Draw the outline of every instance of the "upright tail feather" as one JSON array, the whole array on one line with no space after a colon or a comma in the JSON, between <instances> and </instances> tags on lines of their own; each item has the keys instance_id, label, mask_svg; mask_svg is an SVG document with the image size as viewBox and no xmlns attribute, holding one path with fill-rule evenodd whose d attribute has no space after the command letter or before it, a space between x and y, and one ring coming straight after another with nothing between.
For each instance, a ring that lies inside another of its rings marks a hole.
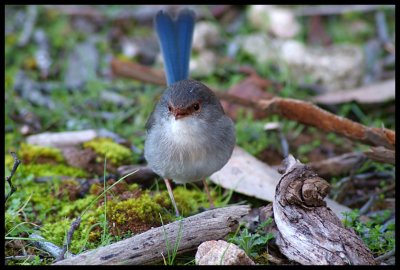
<instances>
[{"instance_id":1,"label":"upright tail feather","mask_svg":"<svg viewBox=\"0 0 400 270\"><path fill-rule=\"evenodd\" d=\"M181 80L187 79L189 75L189 65L191 50L193 31L194 30L195 16L194 12L188 9L181 10L174 21L169 14L159 11L155 18L155 27L159 40L164 62L165 71L167 79L167 84L170 85Z\"/></svg>"},{"instance_id":2,"label":"upright tail feather","mask_svg":"<svg viewBox=\"0 0 400 270\"><path fill-rule=\"evenodd\" d=\"M194 12L188 9L183 9L179 14L177 20L178 44L179 51L180 55L181 77L180 79L187 79L189 76L189 66L191 51L193 32L194 30L195 16Z\"/></svg>"}]
</instances>

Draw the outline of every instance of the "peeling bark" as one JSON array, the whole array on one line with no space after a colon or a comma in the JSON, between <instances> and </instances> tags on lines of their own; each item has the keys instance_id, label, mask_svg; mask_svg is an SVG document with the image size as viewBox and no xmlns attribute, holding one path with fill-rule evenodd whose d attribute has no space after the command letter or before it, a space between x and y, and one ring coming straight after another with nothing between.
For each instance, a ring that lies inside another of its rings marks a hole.
<instances>
[{"instance_id":1,"label":"peeling bark","mask_svg":"<svg viewBox=\"0 0 400 270\"><path fill-rule=\"evenodd\" d=\"M274 219L280 234L276 242L281 252L290 259L302 264L311 265L356 265L360 264L375 265L376 263L371 253L360 238L352 231L346 228L330 208L326 207L326 203L323 199L329 192L329 185L326 181L319 177L308 167L295 160L293 156L289 156L285 173L282 177L276 188L276 193L273 205Z\"/></svg>"}]
</instances>

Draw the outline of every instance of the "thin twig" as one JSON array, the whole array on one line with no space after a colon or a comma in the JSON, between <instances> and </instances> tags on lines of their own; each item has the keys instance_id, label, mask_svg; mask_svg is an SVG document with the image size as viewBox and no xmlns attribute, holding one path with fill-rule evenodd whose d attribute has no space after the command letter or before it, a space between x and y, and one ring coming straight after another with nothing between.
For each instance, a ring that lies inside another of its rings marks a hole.
<instances>
[{"instance_id":1,"label":"thin twig","mask_svg":"<svg viewBox=\"0 0 400 270\"><path fill-rule=\"evenodd\" d=\"M369 200L370 196L371 196L370 194L366 194L366 195L359 197L356 198L350 201L348 205L353 205L364 202L368 200ZM395 190L395 183L394 183L390 185L385 187L378 191L373 195L375 195L379 197L379 195L387 193L392 191Z\"/></svg>"},{"instance_id":2,"label":"thin twig","mask_svg":"<svg viewBox=\"0 0 400 270\"><path fill-rule=\"evenodd\" d=\"M38 234L34 233L33 233L28 236L33 240L31 240L32 244L41 250L45 251L46 252L51 256L54 258L58 258L59 257L61 252L62 252L62 248L47 240ZM68 251L67 256L70 257L71 257L75 255L69 252Z\"/></svg>"},{"instance_id":3,"label":"thin twig","mask_svg":"<svg viewBox=\"0 0 400 270\"><path fill-rule=\"evenodd\" d=\"M5 257L5 261L10 260L17 260L21 261L19 260L30 261L35 260L36 256L37 255L25 255L21 256L11 256Z\"/></svg>"},{"instance_id":4,"label":"thin twig","mask_svg":"<svg viewBox=\"0 0 400 270\"><path fill-rule=\"evenodd\" d=\"M72 239L73 233L74 235L75 230L79 228L81 221L81 217L79 216L72 222L71 227L67 234L67 240L66 244L64 244L63 248L58 258L57 258L55 262L62 261L60 260L64 260L64 256L67 250L68 246L70 246Z\"/></svg>"},{"instance_id":5,"label":"thin twig","mask_svg":"<svg viewBox=\"0 0 400 270\"><path fill-rule=\"evenodd\" d=\"M359 211L359 215L363 215L367 213L372 206L376 201L377 200L377 196L376 195L372 195L374 196L371 196L369 200L361 207Z\"/></svg>"},{"instance_id":6,"label":"thin twig","mask_svg":"<svg viewBox=\"0 0 400 270\"><path fill-rule=\"evenodd\" d=\"M12 170L10 176L6 177L6 180L10 186L11 189L9 193L5 198L5 202L7 202L8 198L16 191L16 187L12 184L11 179L14 174L16 171L18 167L21 162L18 158L16 154L14 152L10 152L10 153L13 157L14 158L14 162Z\"/></svg>"},{"instance_id":7,"label":"thin twig","mask_svg":"<svg viewBox=\"0 0 400 270\"><path fill-rule=\"evenodd\" d=\"M395 249L392 249L392 250L374 259L378 262L381 262L395 255Z\"/></svg>"}]
</instances>

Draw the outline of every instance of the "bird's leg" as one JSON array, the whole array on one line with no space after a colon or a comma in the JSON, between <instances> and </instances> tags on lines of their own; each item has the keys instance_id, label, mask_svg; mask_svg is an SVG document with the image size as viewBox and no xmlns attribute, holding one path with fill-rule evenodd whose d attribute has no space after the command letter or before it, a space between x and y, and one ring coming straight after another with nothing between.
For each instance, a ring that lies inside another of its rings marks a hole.
<instances>
[{"instance_id":1,"label":"bird's leg","mask_svg":"<svg viewBox=\"0 0 400 270\"><path fill-rule=\"evenodd\" d=\"M205 177L204 179L202 179L205 190L207 194L210 205L211 210L212 208L216 208L214 206L213 200L209 191L208 185L207 185Z\"/></svg>"},{"instance_id":2,"label":"bird's leg","mask_svg":"<svg viewBox=\"0 0 400 270\"><path fill-rule=\"evenodd\" d=\"M177 207L174 197L171 186L170 181L170 180L165 178L164 180L169 194L170 198L175 209L176 215L178 218L180 215L180 214Z\"/></svg>"}]
</instances>

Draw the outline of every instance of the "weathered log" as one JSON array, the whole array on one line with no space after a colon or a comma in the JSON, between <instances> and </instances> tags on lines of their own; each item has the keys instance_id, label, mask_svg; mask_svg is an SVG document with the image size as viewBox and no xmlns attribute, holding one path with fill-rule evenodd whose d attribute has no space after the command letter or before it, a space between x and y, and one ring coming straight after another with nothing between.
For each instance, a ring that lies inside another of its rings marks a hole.
<instances>
[{"instance_id":1,"label":"weathered log","mask_svg":"<svg viewBox=\"0 0 400 270\"><path fill-rule=\"evenodd\" d=\"M151 264L159 262L163 260L163 256L166 257L168 253L166 243L169 242L169 252L171 253L176 242L179 241L177 254L183 253L195 249L204 241L215 240L224 238L227 234L236 230L240 219L246 215L249 211L249 207L245 205L240 206L231 206L207 211L166 225L162 227L155 228L138 235L123 240L104 247L101 247L55 263L57 265L98 265L102 264L106 265L117 264Z\"/></svg>"},{"instance_id":2,"label":"weathered log","mask_svg":"<svg viewBox=\"0 0 400 270\"><path fill-rule=\"evenodd\" d=\"M323 198L328 194L330 186L326 181L319 177L308 167L295 160L293 156L289 156L286 160L286 172L282 177L276 188L275 198L273 205L274 218L281 237L277 238L277 244L281 252L290 259L302 264L311 265L342 265L365 264L372 265L376 264L373 255L360 238L352 230L345 228L339 219L326 204Z\"/></svg>"}]
</instances>

